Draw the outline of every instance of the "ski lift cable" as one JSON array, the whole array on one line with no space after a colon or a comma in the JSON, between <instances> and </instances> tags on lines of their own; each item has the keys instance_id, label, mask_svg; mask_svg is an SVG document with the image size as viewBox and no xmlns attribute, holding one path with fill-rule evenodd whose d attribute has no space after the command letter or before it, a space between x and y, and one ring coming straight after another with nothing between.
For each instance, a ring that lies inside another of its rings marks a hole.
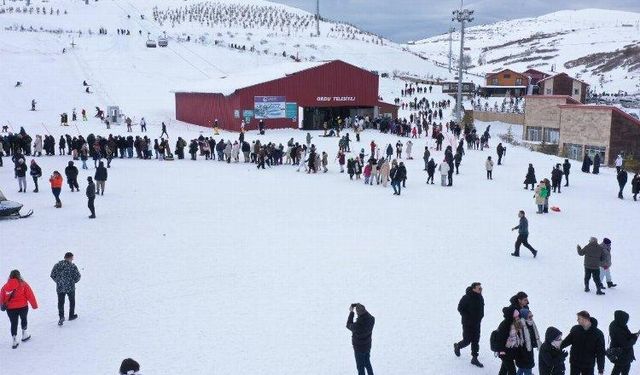
<instances>
[{"instance_id":1,"label":"ski lift cable","mask_svg":"<svg viewBox=\"0 0 640 375\"><path fill-rule=\"evenodd\" d=\"M182 43L181 46L183 48L193 55L197 57L216 70L225 75L228 73L208 60L192 50ZM127 4L137 12L140 14L143 14L143 12L129 1L126 1ZM134 17L136 23L142 28L149 33L152 32L148 28L143 25L138 19ZM166 46L177 55L180 54L170 46ZM156 28L158 29L160 28L150 21L147 21ZM184 60L188 62L189 64L193 66L187 59L182 56L179 56ZM204 74L209 78L208 74L204 73L202 70L198 69L200 71ZM126 12L126 10L118 5L122 10Z\"/></svg>"}]
</instances>

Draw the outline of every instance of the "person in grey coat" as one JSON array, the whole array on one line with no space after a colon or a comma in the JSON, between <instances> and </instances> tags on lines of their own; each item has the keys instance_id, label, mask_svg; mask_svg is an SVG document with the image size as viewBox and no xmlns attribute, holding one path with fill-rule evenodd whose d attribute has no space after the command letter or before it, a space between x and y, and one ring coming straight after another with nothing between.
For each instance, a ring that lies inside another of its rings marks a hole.
<instances>
[{"instance_id":1,"label":"person in grey coat","mask_svg":"<svg viewBox=\"0 0 640 375\"><path fill-rule=\"evenodd\" d=\"M75 314L75 284L79 282L81 276L76 265L73 262L74 255L70 252L66 252L64 259L55 264L51 272L50 276L56 283L56 290L58 297L58 301L59 325L62 325L65 319L64 316L64 312L65 296L68 296L70 305L69 310L69 321L77 319L77 314Z\"/></svg>"},{"instance_id":2,"label":"person in grey coat","mask_svg":"<svg viewBox=\"0 0 640 375\"><path fill-rule=\"evenodd\" d=\"M600 264L605 256L603 248L599 245L597 240L595 237L591 237L587 246L583 248L579 245L577 245L577 251L579 256L584 256L584 262L585 274L584 276L585 292L589 292L589 281L592 276L597 288L597 295L602 295L606 294L602 290L602 285L600 277Z\"/></svg>"},{"instance_id":3,"label":"person in grey coat","mask_svg":"<svg viewBox=\"0 0 640 375\"><path fill-rule=\"evenodd\" d=\"M600 264L601 284L606 277L607 283L607 288L612 288L618 286L612 282L612 276L611 278L610 268L612 264L611 257L611 240L607 238L604 238L603 243L600 244L600 246L603 250L604 256Z\"/></svg>"}]
</instances>

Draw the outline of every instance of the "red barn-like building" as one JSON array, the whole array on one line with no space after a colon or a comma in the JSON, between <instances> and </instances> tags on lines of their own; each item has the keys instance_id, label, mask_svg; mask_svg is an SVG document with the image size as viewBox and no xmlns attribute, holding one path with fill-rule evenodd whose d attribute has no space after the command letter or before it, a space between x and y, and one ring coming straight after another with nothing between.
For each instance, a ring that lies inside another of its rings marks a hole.
<instances>
[{"instance_id":1,"label":"red barn-like building","mask_svg":"<svg viewBox=\"0 0 640 375\"><path fill-rule=\"evenodd\" d=\"M381 102L378 95L379 79L378 74L338 60L326 62L306 63L292 62L263 67L233 76L225 77L209 82L200 82L198 88L175 92L177 120L197 125L211 127L216 119L221 129L240 131L241 122L245 121L247 129L255 129L260 119L264 120L267 128L289 128L322 129L324 122L330 123L336 119L359 115L374 117L380 115L397 116L398 107L391 104Z\"/></svg>"}]
</instances>

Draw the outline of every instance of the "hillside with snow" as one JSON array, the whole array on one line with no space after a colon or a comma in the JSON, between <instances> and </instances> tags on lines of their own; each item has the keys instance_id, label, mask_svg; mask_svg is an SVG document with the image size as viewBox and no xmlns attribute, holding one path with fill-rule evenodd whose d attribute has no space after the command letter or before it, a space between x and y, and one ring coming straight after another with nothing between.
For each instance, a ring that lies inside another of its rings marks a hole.
<instances>
[{"instance_id":1,"label":"hillside with snow","mask_svg":"<svg viewBox=\"0 0 640 375\"><path fill-rule=\"evenodd\" d=\"M502 21L486 25L473 25L465 30L465 47L470 48L465 52L471 59L470 72L481 75L506 68L521 71L531 68L549 72L553 69L557 72L567 72L571 75L588 82L595 91L617 92L621 90L633 93L640 92L640 13L595 9L561 11L538 17ZM449 42L448 33L434 37L425 39L405 47L443 64L448 64ZM456 31L453 35L453 53L456 64L459 50L460 33ZM471 76L476 81L482 84L482 78Z\"/></svg>"},{"instance_id":2,"label":"hillside with snow","mask_svg":"<svg viewBox=\"0 0 640 375\"><path fill-rule=\"evenodd\" d=\"M46 2L32 1L29 7L25 1L8 1L0 9L0 40L2 60L0 100L5 103L0 110L0 120L15 122L14 109L28 107L32 98L39 102L39 108L63 112L74 108L92 108L96 106L119 105L126 113L137 112L152 118L174 118L174 99L172 91L208 80L213 83L210 90L216 91L215 81L248 71L296 61L311 62L340 59L364 68L390 74L407 72L425 78L447 78L448 72L406 51L399 45L346 24L324 21L320 23L321 37L315 36L315 16L301 10L260 0L244 1L225 0L208 2L198 1L164 1L156 3L141 0L84 2L69 0L54 0ZM170 42L167 48L145 48L146 39L156 40L165 34ZM90 84L93 94L87 96L80 84L85 80ZM37 113L34 119L40 122L54 121L54 118L40 118ZM12 89L18 80L23 84L20 88ZM394 97L383 94L391 102Z\"/></svg>"}]
</instances>

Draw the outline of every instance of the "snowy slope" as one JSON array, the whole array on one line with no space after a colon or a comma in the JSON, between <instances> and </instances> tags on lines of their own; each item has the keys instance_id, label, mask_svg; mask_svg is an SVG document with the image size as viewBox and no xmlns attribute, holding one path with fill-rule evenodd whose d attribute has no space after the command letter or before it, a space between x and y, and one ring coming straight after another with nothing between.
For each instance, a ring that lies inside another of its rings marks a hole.
<instances>
[{"instance_id":1,"label":"snowy slope","mask_svg":"<svg viewBox=\"0 0 640 375\"><path fill-rule=\"evenodd\" d=\"M507 67L521 72L531 67L543 71L550 71L554 65L557 72L565 71L590 83L593 90L615 92L622 90L634 93L640 91L640 61L638 57L640 49L640 13L596 9L584 10L566 10L534 18L517 19L470 27L466 31L465 46L474 66L470 71L481 75ZM406 47L438 61L446 64L449 49L448 34L419 41ZM454 57L458 55L459 47L459 33L454 33ZM601 53L607 54L603 56L594 55Z\"/></svg>"}]
</instances>

